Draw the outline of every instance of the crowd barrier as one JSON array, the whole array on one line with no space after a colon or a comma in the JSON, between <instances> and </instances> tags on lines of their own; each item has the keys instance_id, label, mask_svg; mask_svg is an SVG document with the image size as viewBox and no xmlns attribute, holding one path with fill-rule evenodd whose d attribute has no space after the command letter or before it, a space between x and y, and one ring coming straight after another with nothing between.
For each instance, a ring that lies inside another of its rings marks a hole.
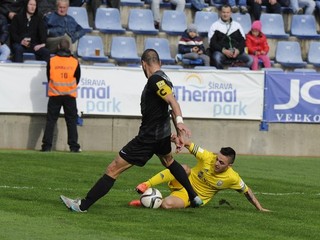
<instances>
[{"instance_id":1,"label":"crowd barrier","mask_svg":"<svg viewBox=\"0 0 320 240\"><path fill-rule=\"evenodd\" d=\"M261 154L272 153L282 155L302 155L300 151L293 151L288 145L293 144L296 138L302 137L304 133L309 135L310 139L304 143L314 142L316 135L317 124L320 120L320 77L319 73L299 72L281 72L214 70L199 70L191 69L173 70L169 69L165 71L175 86L175 94L180 104L185 118L195 128L203 127L207 130L197 130L195 136L209 144L216 140L211 140L213 128L220 136L220 140L227 143L226 137L231 129L236 138L228 141L239 146L240 152L248 154ZM117 131L113 129L119 124L122 132L128 127L130 134L122 136L127 138L135 135L140 122L140 95L147 81L141 68L107 67L81 65L82 76L78 89L78 111L87 117L84 124L91 127L104 124L108 125L106 133L111 131L110 142ZM0 82L1 86L0 103L0 121L15 130L19 128L19 124L13 116L43 116L35 124L44 125L44 118L48 99L46 93L47 84L46 69L44 65L30 64L0 64ZM14 140L9 140L12 136L2 131L0 143L0 148L31 148L23 143L17 146ZM109 148L95 146L89 147L94 150L115 150L125 142L121 141ZM42 140L39 132L34 140L36 149ZM27 126L31 124L28 119L24 118L22 125ZM281 147L277 141L287 141L286 146ZM102 119L108 119L109 123L101 123ZM312 150L309 155L317 154L317 151ZM236 137L245 143L239 144ZM269 137L262 133L269 131ZM35 135L29 130L27 134ZM10 126L10 121L16 122ZM281 138L278 134L283 131ZM226 136L221 137L224 131ZM318 149L315 145L312 149ZM61 132L63 127L59 126ZM260 140L253 141L256 138Z\"/></svg>"}]
</instances>

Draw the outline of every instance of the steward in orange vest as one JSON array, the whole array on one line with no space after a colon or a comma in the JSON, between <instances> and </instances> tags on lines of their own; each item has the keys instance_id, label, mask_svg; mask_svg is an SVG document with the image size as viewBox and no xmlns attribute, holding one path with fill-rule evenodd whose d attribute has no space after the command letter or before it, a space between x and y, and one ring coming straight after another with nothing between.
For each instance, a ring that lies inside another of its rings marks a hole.
<instances>
[{"instance_id":1,"label":"steward in orange vest","mask_svg":"<svg viewBox=\"0 0 320 240\"><path fill-rule=\"evenodd\" d=\"M56 56L52 57L47 64L48 92L49 99L47 109L47 117L46 126L42 142L42 147L41 151L48 152L52 150L53 135L55 125L60 114L61 107L63 107L67 127L68 139L68 144L71 152L80 152L81 150L78 141L77 123L78 113L76 101L77 93L77 86L79 82L81 73L79 62L75 57L73 57L69 49L71 44L66 39L62 39L59 45L59 49Z\"/></svg>"},{"instance_id":2,"label":"steward in orange vest","mask_svg":"<svg viewBox=\"0 0 320 240\"><path fill-rule=\"evenodd\" d=\"M48 92L48 96L63 96L67 95L71 96L75 98L77 97L77 86L79 82L80 74L80 67L77 59L72 56L70 52L58 51L57 55L51 58L47 66L49 72L47 73L49 81Z\"/></svg>"}]
</instances>

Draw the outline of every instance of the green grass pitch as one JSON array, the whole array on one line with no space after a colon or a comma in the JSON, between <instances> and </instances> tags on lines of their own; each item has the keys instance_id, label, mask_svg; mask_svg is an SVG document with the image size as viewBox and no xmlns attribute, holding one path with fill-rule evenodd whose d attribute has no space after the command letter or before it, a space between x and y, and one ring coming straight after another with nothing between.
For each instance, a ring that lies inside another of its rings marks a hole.
<instances>
[{"instance_id":1,"label":"green grass pitch","mask_svg":"<svg viewBox=\"0 0 320 240\"><path fill-rule=\"evenodd\" d=\"M273 211L268 213L258 212L246 199L243 195L233 191L224 191L217 194L213 200L204 207L197 209L184 209L172 210L137 208L127 206L129 201L140 196L133 190L137 184L147 179L163 168L157 158L153 158L144 168L133 167L121 175L108 195L101 199L84 214L74 213L66 209L59 199L61 194L74 198L83 197L90 188L103 173L106 166L117 153L93 152L84 152L80 154L73 154L66 152L43 153L35 151L18 151L0 150L0 240L49 239L67 240L71 239L82 240L94 240L98 239L123 240L130 239L134 240L167 239L173 240L216 239L277 239L281 240L320 239L320 158L257 156L238 156L234 165L234 169L239 172L246 184L251 187L262 205ZM196 162L191 154L179 154L174 157L181 163L186 163L192 166ZM169 193L165 185L157 186L164 196ZM219 205L221 199L227 200L231 206L225 204Z\"/></svg>"}]
</instances>

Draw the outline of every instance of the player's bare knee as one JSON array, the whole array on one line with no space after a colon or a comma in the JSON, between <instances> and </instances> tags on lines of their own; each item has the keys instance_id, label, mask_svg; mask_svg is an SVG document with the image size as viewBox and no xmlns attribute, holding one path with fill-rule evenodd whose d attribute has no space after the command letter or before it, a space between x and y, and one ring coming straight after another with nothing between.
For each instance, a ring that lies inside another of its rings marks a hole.
<instances>
[{"instance_id":1,"label":"player's bare knee","mask_svg":"<svg viewBox=\"0 0 320 240\"><path fill-rule=\"evenodd\" d=\"M161 208L166 209L170 209L174 207L172 206L174 206L172 201L168 199L164 199L161 205Z\"/></svg>"},{"instance_id":2,"label":"player's bare knee","mask_svg":"<svg viewBox=\"0 0 320 240\"><path fill-rule=\"evenodd\" d=\"M114 166L111 164L109 164L106 169L105 172L105 174L111 177L115 178L115 174L116 176Z\"/></svg>"},{"instance_id":3,"label":"player's bare knee","mask_svg":"<svg viewBox=\"0 0 320 240\"><path fill-rule=\"evenodd\" d=\"M162 165L167 168L168 167L171 165L174 160L172 156L171 155L169 156L158 156L161 161Z\"/></svg>"}]
</instances>

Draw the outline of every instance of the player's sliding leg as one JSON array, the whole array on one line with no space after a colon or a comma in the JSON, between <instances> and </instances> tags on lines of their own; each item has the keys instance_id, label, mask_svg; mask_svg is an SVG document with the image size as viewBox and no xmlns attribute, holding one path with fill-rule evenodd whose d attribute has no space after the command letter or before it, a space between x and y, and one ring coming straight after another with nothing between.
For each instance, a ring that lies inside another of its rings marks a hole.
<instances>
[{"instance_id":1,"label":"player's sliding leg","mask_svg":"<svg viewBox=\"0 0 320 240\"><path fill-rule=\"evenodd\" d=\"M171 173L169 169L166 169L158 173L145 182L141 183L136 187L136 191L141 194L145 192L148 188L153 187L157 185L171 181L175 178L174 177Z\"/></svg>"}]
</instances>

